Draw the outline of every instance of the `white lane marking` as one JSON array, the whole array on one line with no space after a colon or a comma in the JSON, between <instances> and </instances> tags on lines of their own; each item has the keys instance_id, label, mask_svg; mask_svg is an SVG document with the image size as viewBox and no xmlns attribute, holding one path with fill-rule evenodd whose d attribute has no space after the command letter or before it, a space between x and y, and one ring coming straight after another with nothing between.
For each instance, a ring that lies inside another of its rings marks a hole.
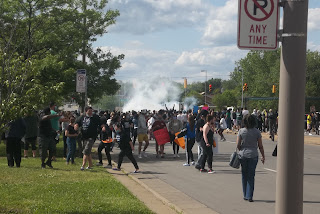
<instances>
[{"instance_id":1,"label":"white lane marking","mask_svg":"<svg viewBox=\"0 0 320 214\"><path fill-rule=\"evenodd\" d=\"M263 169L274 172L278 172L277 171L272 169L266 168Z\"/></svg>"}]
</instances>

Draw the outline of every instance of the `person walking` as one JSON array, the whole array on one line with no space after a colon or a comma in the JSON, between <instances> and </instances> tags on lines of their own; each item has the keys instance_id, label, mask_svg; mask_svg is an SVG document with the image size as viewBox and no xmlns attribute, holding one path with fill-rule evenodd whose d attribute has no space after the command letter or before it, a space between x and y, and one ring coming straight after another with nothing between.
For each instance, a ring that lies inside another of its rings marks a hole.
<instances>
[{"instance_id":1,"label":"person walking","mask_svg":"<svg viewBox=\"0 0 320 214\"><path fill-rule=\"evenodd\" d=\"M147 133L148 129L147 126L145 113L146 115L147 111L145 108L143 111L142 109L140 115L139 113L138 122L138 130L137 128L138 139L139 145L138 150L139 158L142 158L142 156L147 157L147 156L145 153L146 150L149 144L149 141ZM145 141L145 145L143 150L141 153L142 145L143 141Z\"/></svg>"},{"instance_id":2,"label":"person walking","mask_svg":"<svg viewBox=\"0 0 320 214\"><path fill-rule=\"evenodd\" d=\"M224 130L227 128L227 124L225 118L226 117L223 113L220 120L220 129L219 127L218 133L221 137L221 141L226 141L226 140L223 134Z\"/></svg>"},{"instance_id":3,"label":"person walking","mask_svg":"<svg viewBox=\"0 0 320 214\"><path fill-rule=\"evenodd\" d=\"M102 150L104 149L107 157L108 163L109 164L105 167L108 168L112 166L111 159L111 154L110 154L112 142L112 135L111 131L108 125L106 124L102 124L102 129L100 135L100 142L98 148L98 154L99 162L95 165L99 166L103 166L102 154ZM111 141L111 142L107 142L107 141Z\"/></svg>"},{"instance_id":4,"label":"person walking","mask_svg":"<svg viewBox=\"0 0 320 214\"><path fill-rule=\"evenodd\" d=\"M119 122L116 126L115 124L115 129L117 137L116 136L118 144L119 142L120 148L121 151L120 151L118 159L118 163L117 168L112 169L115 170L121 170L121 166L123 161L124 156L127 156L130 161L131 161L135 168L134 174L139 172L139 168L137 163L134 157L133 156L132 152L134 149L131 138L129 133L124 131L122 126Z\"/></svg>"},{"instance_id":5,"label":"person walking","mask_svg":"<svg viewBox=\"0 0 320 214\"><path fill-rule=\"evenodd\" d=\"M207 122L206 123L203 127L203 138L201 144L203 151L203 158L202 160L200 172L207 172L211 174L211 173L215 173L212 168L213 153L212 148L213 150L214 136L214 129L215 123L214 118L212 115L208 115L206 120ZM209 170L206 170L205 167L205 162L207 162Z\"/></svg>"},{"instance_id":6,"label":"person walking","mask_svg":"<svg viewBox=\"0 0 320 214\"><path fill-rule=\"evenodd\" d=\"M179 157L180 157L178 153L179 153L179 147L174 141L176 136L174 135L178 132L179 132L183 129L183 125L181 121L177 119L177 116L174 112L171 116L171 119L168 124L168 129L170 137L171 143L172 141L173 148L174 158Z\"/></svg>"},{"instance_id":7,"label":"person walking","mask_svg":"<svg viewBox=\"0 0 320 214\"><path fill-rule=\"evenodd\" d=\"M185 136L186 136L186 163L183 164L183 166L190 166L190 160L192 165L196 165L195 164L193 156L192 149L195 143L195 119L193 115L191 113L188 117L188 123L186 124L186 128L175 138L179 138Z\"/></svg>"},{"instance_id":8,"label":"person walking","mask_svg":"<svg viewBox=\"0 0 320 214\"><path fill-rule=\"evenodd\" d=\"M205 124L206 123L205 120L208 114L208 111L206 110L200 110L202 111L198 114L196 124L196 137L195 139L198 145L198 159L196 165L195 163L195 168L199 170L201 169L201 165L203 156L203 150L201 144L201 143L203 136L203 127Z\"/></svg>"},{"instance_id":9,"label":"person walking","mask_svg":"<svg viewBox=\"0 0 320 214\"><path fill-rule=\"evenodd\" d=\"M24 135L25 135L26 127L25 121L21 118L18 118L8 124L9 128L8 132L6 134L6 150L8 165L9 167L13 167L15 162L16 166L16 167L20 167L21 163L21 140Z\"/></svg>"},{"instance_id":10,"label":"person walking","mask_svg":"<svg viewBox=\"0 0 320 214\"><path fill-rule=\"evenodd\" d=\"M53 118L58 118L62 115L60 114L54 114L56 115L51 114L49 106L48 108L44 109L42 114L41 115L39 123L39 151L41 159L41 166L42 168L46 168L46 166L53 168L52 163L51 165L52 158L56 151L56 142L54 138L57 134L55 129L52 128L51 121L49 121ZM48 155L48 159L45 163L45 161ZM49 157L48 154L48 149L49 151Z\"/></svg>"},{"instance_id":11,"label":"person walking","mask_svg":"<svg viewBox=\"0 0 320 214\"><path fill-rule=\"evenodd\" d=\"M24 118L24 120L26 124L26 132L24 138L25 138L24 149L24 158L28 158L28 152L30 143L31 145L33 158L37 157L36 156L36 145L38 133L38 128L39 118L36 112L34 110L34 112L28 115Z\"/></svg>"},{"instance_id":12,"label":"person walking","mask_svg":"<svg viewBox=\"0 0 320 214\"><path fill-rule=\"evenodd\" d=\"M100 129L100 119L97 115L93 114L93 110L92 107L86 107L85 110L85 115L83 115L79 118L77 122L76 122L81 129L83 144L83 162L81 167L80 170L84 170L85 168L84 168L88 160L88 166L86 169L92 169L93 164L92 163L92 158L91 153L92 147L96 139L98 134L98 130Z\"/></svg>"},{"instance_id":13,"label":"person walking","mask_svg":"<svg viewBox=\"0 0 320 214\"><path fill-rule=\"evenodd\" d=\"M263 148L261 132L255 128L256 122L254 115L246 115L244 118L244 128L240 129L237 138L237 148L239 151L238 155L240 160L242 177L242 182L243 194L244 200L248 200L249 202L253 202L253 198L255 179L255 172L258 161L258 147L262 156L261 160L264 165L265 159L264 148Z\"/></svg>"},{"instance_id":14,"label":"person walking","mask_svg":"<svg viewBox=\"0 0 320 214\"><path fill-rule=\"evenodd\" d=\"M66 141L68 152L67 156L66 157L66 164L68 165L71 159L71 163L74 164L74 161L76 149L76 141L78 134L78 129L76 124L75 126L75 119L72 115L70 118L70 122L66 129L65 130L64 136L66 136Z\"/></svg>"}]
</instances>

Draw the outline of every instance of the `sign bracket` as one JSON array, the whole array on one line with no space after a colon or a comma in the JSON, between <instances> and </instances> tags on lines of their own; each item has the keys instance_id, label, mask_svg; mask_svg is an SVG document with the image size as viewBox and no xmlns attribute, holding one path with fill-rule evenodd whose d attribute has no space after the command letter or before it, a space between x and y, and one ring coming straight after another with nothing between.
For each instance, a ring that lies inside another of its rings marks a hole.
<instances>
[{"instance_id":1,"label":"sign bracket","mask_svg":"<svg viewBox=\"0 0 320 214\"><path fill-rule=\"evenodd\" d=\"M280 7L284 7L286 2L305 2L302 0L280 0L279 5Z\"/></svg>"},{"instance_id":2,"label":"sign bracket","mask_svg":"<svg viewBox=\"0 0 320 214\"><path fill-rule=\"evenodd\" d=\"M285 33L284 34L283 29L279 29L281 30L278 30L278 40L282 42L284 38L289 37L304 37L307 35L304 33Z\"/></svg>"}]
</instances>

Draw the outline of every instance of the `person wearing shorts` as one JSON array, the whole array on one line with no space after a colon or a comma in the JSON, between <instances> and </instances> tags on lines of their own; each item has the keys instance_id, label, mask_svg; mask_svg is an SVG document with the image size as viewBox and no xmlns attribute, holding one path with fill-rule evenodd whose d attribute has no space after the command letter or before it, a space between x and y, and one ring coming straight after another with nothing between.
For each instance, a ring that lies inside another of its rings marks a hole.
<instances>
[{"instance_id":1,"label":"person wearing shorts","mask_svg":"<svg viewBox=\"0 0 320 214\"><path fill-rule=\"evenodd\" d=\"M145 115L147 112L146 110L142 110L140 114L139 113L138 122L138 127L137 132L138 136L139 148L138 147L139 158L142 158L142 154L145 157L147 157L145 153L146 150L149 144L149 141L147 133L148 130L146 120ZM141 152L143 140L146 143L142 152Z\"/></svg>"},{"instance_id":2,"label":"person wearing shorts","mask_svg":"<svg viewBox=\"0 0 320 214\"><path fill-rule=\"evenodd\" d=\"M88 160L88 167L85 169L92 169L93 163L92 165L92 160L91 151L98 134L98 130L100 129L100 120L98 116L93 114L93 112L92 107L86 107L85 110L85 115L81 116L76 123L77 125L75 128L76 131L78 127L81 127L82 138L83 142L83 161L82 165L80 169L83 170Z\"/></svg>"}]
</instances>

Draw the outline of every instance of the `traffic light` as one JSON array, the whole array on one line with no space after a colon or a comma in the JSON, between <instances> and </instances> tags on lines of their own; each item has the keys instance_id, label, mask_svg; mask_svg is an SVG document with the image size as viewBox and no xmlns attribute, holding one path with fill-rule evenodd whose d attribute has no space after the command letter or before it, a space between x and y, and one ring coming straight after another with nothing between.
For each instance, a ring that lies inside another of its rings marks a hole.
<instances>
[{"instance_id":1,"label":"traffic light","mask_svg":"<svg viewBox=\"0 0 320 214\"><path fill-rule=\"evenodd\" d=\"M276 85L273 85L272 88L272 93L276 93Z\"/></svg>"},{"instance_id":2,"label":"traffic light","mask_svg":"<svg viewBox=\"0 0 320 214\"><path fill-rule=\"evenodd\" d=\"M209 92L213 91L212 90L212 86L213 85L209 84Z\"/></svg>"},{"instance_id":3,"label":"traffic light","mask_svg":"<svg viewBox=\"0 0 320 214\"><path fill-rule=\"evenodd\" d=\"M243 87L243 91L247 91L248 90L248 86L246 82Z\"/></svg>"}]
</instances>

